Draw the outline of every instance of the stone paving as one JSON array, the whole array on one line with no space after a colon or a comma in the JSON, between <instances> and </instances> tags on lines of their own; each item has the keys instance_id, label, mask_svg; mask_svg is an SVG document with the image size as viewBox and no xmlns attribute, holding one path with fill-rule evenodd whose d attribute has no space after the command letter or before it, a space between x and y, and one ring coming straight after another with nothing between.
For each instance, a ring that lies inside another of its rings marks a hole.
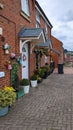
<instances>
[{"instance_id":1,"label":"stone paving","mask_svg":"<svg viewBox=\"0 0 73 130\"><path fill-rule=\"evenodd\" d=\"M49 76L48 77L48 78L43 80L43 82L39 84L37 88L30 88L30 93L25 95L16 101L16 102L15 106L11 107L8 114L6 116L2 117L0 117L0 130L73 130L73 76L72 72L71 74L63 73L65 74L58 74L54 72L54 73Z\"/></svg>"}]
</instances>

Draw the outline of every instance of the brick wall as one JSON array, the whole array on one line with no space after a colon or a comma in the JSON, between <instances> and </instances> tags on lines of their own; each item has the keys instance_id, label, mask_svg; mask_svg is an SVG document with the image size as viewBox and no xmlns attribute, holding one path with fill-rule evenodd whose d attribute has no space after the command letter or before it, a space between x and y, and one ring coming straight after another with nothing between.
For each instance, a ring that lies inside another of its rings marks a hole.
<instances>
[{"instance_id":1,"label":"brick wall","mask_svg":"<svg viewBox=\"0 0 73 130\"><path fill-rule=\"evenodd\" d=\"M5 37L5 42L9 44L11 47L9 51L9 53L13 52L17 55L19 55L19 49L20 51L19 45L18 32L25 26L29 27L33 28L31 27L36 27L36 21L35 14L36 16L35 4L35 0L34 1L32 0L29 1L30 16L29 16L28 20L23 16L21 14L21 0L1 0L1 4L3 4L3 9L0 10L0 25L3 29L3 33L2 36ZM0 78L0 87L4 86L6 83L6 85L10 85L10 72L11 74L10 70L7 70L5 66L5 62L10 58L10 55L6 55L4 54L4 50L2 48L2 44L3 44L1 40L1 36L0 38L0 55L1 53L0 60L0 71L4 71L5 73L5 78ZM30 54L30 44L29 46L29 77L33 74L35 67L36 62L35 59L35 55L34 53ZM41 18L41 25L40 25L43 29L45 26L45 24L44 19ZM19 76L20 79L21 77L21 66L19 66L19 72L18 70ZM44 58L42 61L42 64L44 64ZM50 29L49 31L49 36L50 34Z\"/></svg>"},{"instance_id":2,"label":"brick wall","mask_svg":"<svg viewBox=\"0 0 73 130\"><path fill-rule=\"evenodd\" d=\"M62 42L58 40L58 39L53 36L51 36L52 42L52 48L53 48L60 52L61 56L60 56L54 52L52 52L52 56L53 60L55 63L55 67L58 67L58 63L63 63L64 62L64 58L63 54L64 56L63 51Z\"/></svg>"}]
</instances>

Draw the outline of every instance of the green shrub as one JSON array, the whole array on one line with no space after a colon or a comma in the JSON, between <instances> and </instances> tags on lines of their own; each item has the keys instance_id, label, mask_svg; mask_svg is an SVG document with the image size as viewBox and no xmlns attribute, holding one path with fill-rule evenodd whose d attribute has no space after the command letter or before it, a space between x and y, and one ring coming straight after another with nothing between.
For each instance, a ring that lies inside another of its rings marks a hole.
<instances>
[{"instance_id":1,"label":"green shrub","mask_svg":"<svg viewBox=\"0 0 73 130\"><path fill-rule=\"evenodd\" d=\"M36 76L35 74L31 76L31 80L37 80L37 74Z\"/></svg>"},{"instance_id":2,"label":"green shrub","mask_svg":"<svg viewBox=\"0 0 73 130\"><path fill-rule=\"evenodd\" d=\"M23 79L20 81L20 85L23 85L21 86L25 85L25 86L30 84L28 79Z\"/></svg>"},{"instance_id":3,"label":"green shrub","mask_svg":"<svg viewBox=\"0 0 73 130\"><path fill-rule=\"evenodd\" d=\"M45 72L43 68L41 68L40 71L39 76L42 78L44 76Z\"/></svg>"}]
</instances>

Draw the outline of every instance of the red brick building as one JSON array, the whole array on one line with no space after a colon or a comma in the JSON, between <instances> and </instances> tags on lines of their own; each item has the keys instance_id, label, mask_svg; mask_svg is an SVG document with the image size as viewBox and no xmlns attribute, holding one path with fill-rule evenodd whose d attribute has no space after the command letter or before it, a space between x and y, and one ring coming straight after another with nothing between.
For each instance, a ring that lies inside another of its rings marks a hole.
<instances>
[{"instance_id":1,"label":"red brick building","mask_svg":"<svg viewBox=\"0 0 73 130\"><path fill-rule=\"evenodd\" d=\"M52 49L53 47L52 52L52 58L55 64L55 67L58 67L58 64L63 63L64 63L64 56L63 43L59 40L53 36L51 36L52 44Z\"/></svg>"},{"instance_id":2,"label":"red brick building","mask_svg":"<svg viewBox=\"0 0 73 130\"><path fill-rule=\"evenodd\" d=\"M65 54L64 52L65 58L65 62L68 62L72 60L73 62L72 58L68 52L66 52Z\"/></svg>"},{"instance_id":3,"label":"red brick building","mask_svg":"<svg viewBox=\"0 0 73 130\"><path fill-rule=\"evenodd\" d=\"M11 1L5 0L1 0L0 5L0 55L0 87L2 87L6 85L10 85L12 81L14 71L12 66L16 63L18 64L16 67L18 66L18 70L17 72L20 79L23 78L30 78L37 66L38 67L43 66L45 63L45 54L41 59L38 55L38 58L34 52L35 45L38 48L49 48L50 45L51 47L51 30L52 26L50 22L46 16L42 9L36 0L9 0ZM50 55L48 58L48 62L50 62ZM39 60L40 58L40 63L38 62Z\"/></svg>"}]
</instances>

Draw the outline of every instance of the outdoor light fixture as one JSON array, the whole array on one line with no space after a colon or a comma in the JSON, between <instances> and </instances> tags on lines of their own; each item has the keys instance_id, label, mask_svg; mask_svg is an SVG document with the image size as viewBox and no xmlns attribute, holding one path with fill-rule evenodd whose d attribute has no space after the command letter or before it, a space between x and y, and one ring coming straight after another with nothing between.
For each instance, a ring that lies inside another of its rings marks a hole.
<instances>
[{"instance_id":1,"label":"outdoor light fixture","mask_svg":"<svg viewBox=\"0 0 73 130\"><path fill-rule=\"evenodd\" d=\"M1 26L0 29L0 35L2 35L3 31Z\"/></svg>"},{"instance_id":2,"label":"outdoor light fixture","mask_svg":"<svg viewBox=\"0 0 73 130\"><path fill-rule=\"evenodd\" d=\"M3 9L3 5L4 4L0 3L0 9Z\"/></svg>"}]
</instances>

